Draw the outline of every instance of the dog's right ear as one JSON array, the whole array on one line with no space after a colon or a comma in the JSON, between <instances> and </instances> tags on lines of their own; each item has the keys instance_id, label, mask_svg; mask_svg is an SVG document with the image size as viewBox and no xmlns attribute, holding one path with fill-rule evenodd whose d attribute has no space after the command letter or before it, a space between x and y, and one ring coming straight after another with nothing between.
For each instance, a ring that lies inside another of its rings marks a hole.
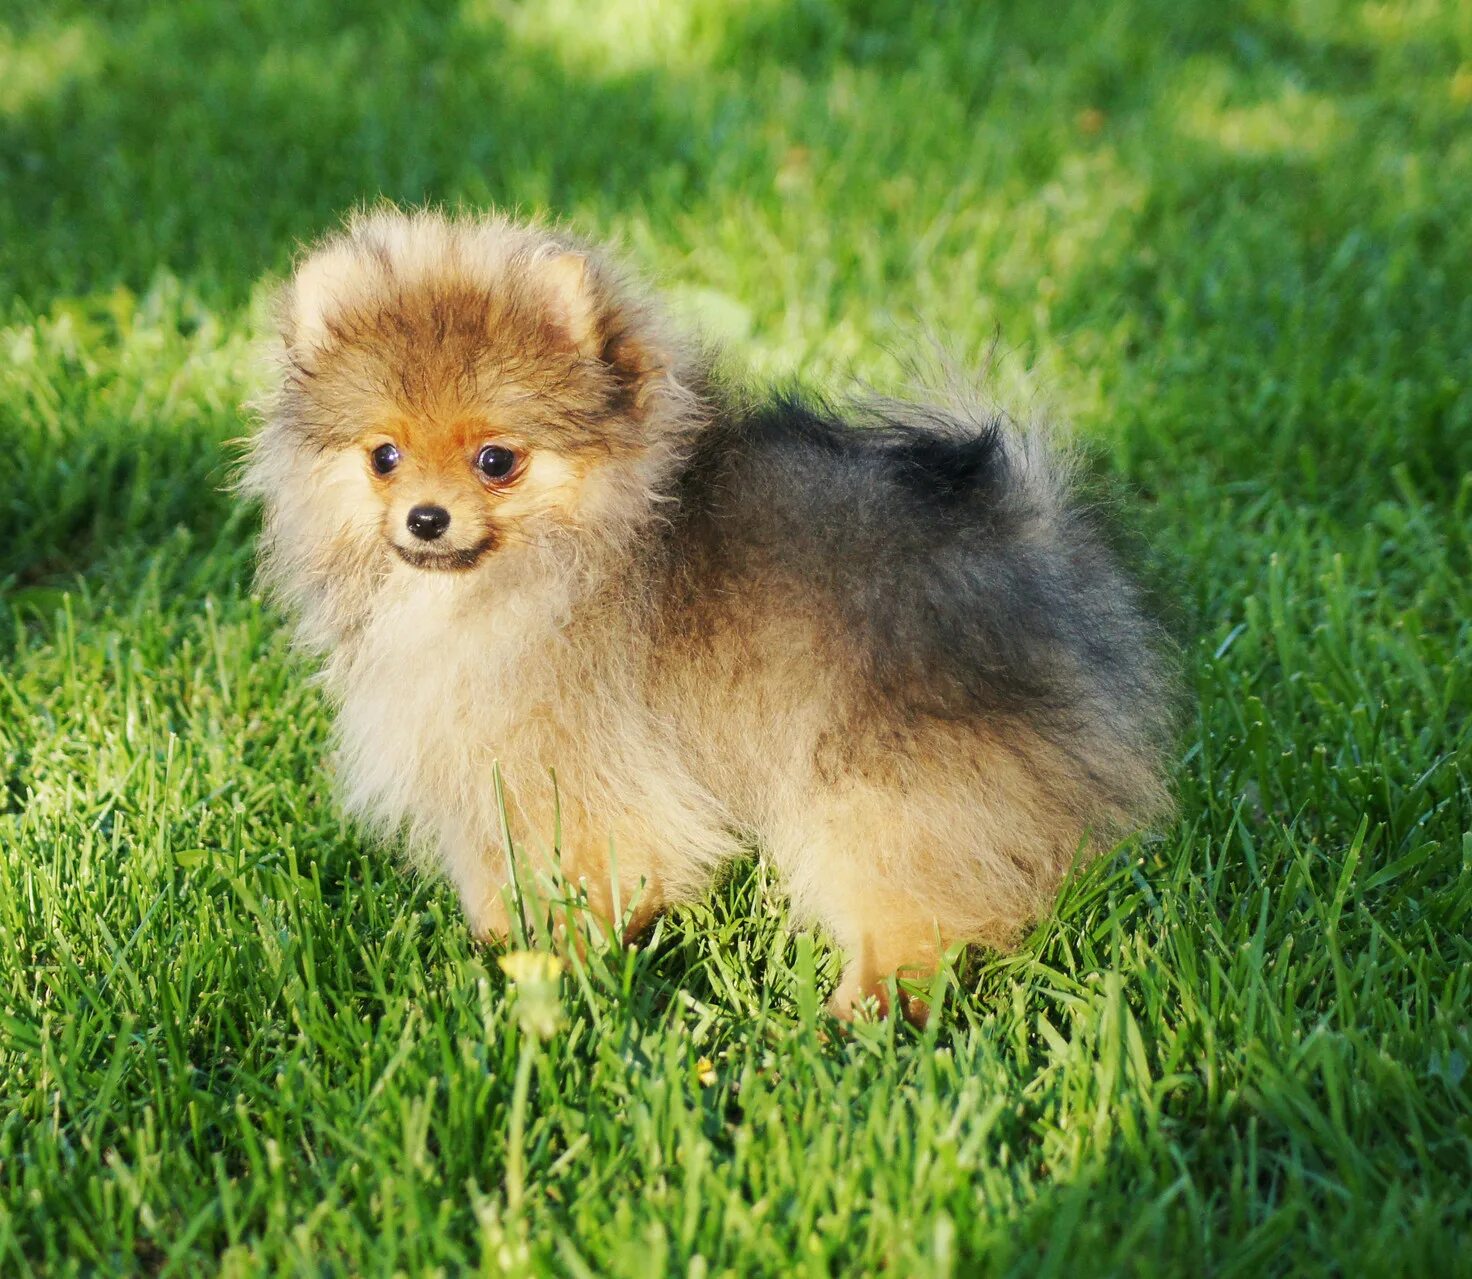
<instances>
[{"instance_id":1,"label":"dog's right ear","mask_svg":"<svg viewBox=\"0 0 1472 1279\"><path fill-rule=\"evenodd\" d=\"M326 346L331 342L333 321L344 309L353 281L361 269L353 253L345 247L330 245L314 252L299 265L291 279L280 291L276 305L276 318L281 337L288 348L299 351Z\"/></svg>"}]
</instances>

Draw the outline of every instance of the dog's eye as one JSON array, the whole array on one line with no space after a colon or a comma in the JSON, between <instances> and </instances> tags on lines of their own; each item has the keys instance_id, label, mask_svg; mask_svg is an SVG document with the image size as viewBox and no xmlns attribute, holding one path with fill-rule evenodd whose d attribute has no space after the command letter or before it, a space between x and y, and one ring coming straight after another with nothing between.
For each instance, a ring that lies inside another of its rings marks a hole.
<instances>
[{"instance_id":1,"label":"dog's eye","mask_svg":"<svg viewBox=\"0 0 1472 1279\"><path fill-rule=\"evenodd\" d=\"M391 443L384 443L375 448L370 455L371 463L376 473L380 475L387 475L396 468L400 460L399 450Z\"/></svg>"},{"instance_id":2,"label":"dog's eye","mask_svg":"<svg viewBox=\"0 0 1472 1279\"><path fill-rule=\"evenodd\" d=\"M518 463L518 456L513 450L497 445L485 445L477 455L476 466L487 478L494 480L506 480L515 470Z\"/></svg>"}]
</instances>

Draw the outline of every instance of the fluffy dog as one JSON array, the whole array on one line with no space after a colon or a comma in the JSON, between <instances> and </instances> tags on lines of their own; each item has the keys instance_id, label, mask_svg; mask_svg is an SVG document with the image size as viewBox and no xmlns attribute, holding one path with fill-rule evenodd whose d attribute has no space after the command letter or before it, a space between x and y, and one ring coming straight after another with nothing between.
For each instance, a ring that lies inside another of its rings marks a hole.
<instances>
[{"instance_id":1,"label":"fluffy dog","mask_svg":"<svg viewBox=\"0 0 1472 1279\"><path fill-rule=\"evenodd\" d=\"M1166 700L1158 636L1071 490L1067 468L1033 431L967 408L871 403L839 413L813 398L740 395L600 253L560 232L509 221L380 210L359 215L304 257L280 299L279 373L246 465L245 488L263 501L262 575L323 661L336 714L345 807L452 879L477 935L506 935L511 871L528 883L558 868L603 919L634 931L662 906L703 893L722 864L754 842L780 870L800 917L826 925L847 957L832 1009L843 1016L898 974L927 974L953 942L1009 943L1039 913L1077 857L1162 812Z\"/></svg>"}]
</instances>

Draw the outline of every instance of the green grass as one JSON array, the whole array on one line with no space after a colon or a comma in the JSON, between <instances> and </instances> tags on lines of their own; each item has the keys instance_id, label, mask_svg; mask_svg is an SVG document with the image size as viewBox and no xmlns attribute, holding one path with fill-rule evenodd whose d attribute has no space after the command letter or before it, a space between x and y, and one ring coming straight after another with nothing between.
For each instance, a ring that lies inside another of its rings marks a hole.
<instances>
[{"instance_id":1,"label":"green grass","mask_svg":"<svg viewBox=\"0 0 1472 1279\"><path fill-rule=\"evenodd\" d=\"M824 2L423 3L176 5L53 0L0 18L0 1273L628 1274L1472 1273L1472 103L1472 8L1447 2L1105 0L1044 6ZM817 1010L836 963L824 939L786 933L780 889L753 865L628 955L601 955L562 980L562 1026L545 1042L525 1036L494 956L471 948L448 890L408 876L337 818L323 764L328 715L249 577L254 518L223 493L266 282L344 209L377 195L554 211L625 249L764 373L893 385L921 327L970 360L1000 337L1002 398L1051 407L1089 440L1151 552L1147 571L1181 637L1188 688L1175 824L1097 864L1014 956L977 955L954 974L928 1032L881 1023L842 1033Z\"/></svg>"}]
</instances>

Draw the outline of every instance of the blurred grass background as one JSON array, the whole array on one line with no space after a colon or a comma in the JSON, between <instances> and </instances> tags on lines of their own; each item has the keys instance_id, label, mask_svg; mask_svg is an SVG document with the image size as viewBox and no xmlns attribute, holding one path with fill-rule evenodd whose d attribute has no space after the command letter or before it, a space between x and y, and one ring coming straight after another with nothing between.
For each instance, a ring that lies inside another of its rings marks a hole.
<instances>
[{"instance_id":1,"label":"blurred grass background","mask_svg":"<svg viewBox=\"0 0 1472 1279\"><path fill-rule=\"evenodd\" d=\"M1472 813L1467 715L1472 687L1472 10L1451 0L923 5L832 0L157 4L55 1L0 11L0 1126L0 1268L10 1273L565 1273L574 1275L865 1273L1451 1273L1465 1266L1472 1209ZM1148 570L1182 638L1192 694L1179 761L1180 821L1083 875L1021 952L966 965L929 1032L879 1024L842 1037L816 1012L835 963L823 940L787 936L780 893L756 867L665 923L648 947L564 980L564 1027L544 1044L522 1039L493 958L469 948L449 893L403 875L332 813L324 710L249 582L253 519L223 492L270 279L350 206L379 196L549 212L613 241L764 375L894 385L926 328L965 361L1000 343L999 396L1067 418L1095 450L1152 551ZM533 1073L516 1124L513 1079L523 1058Z\"/></svg>"}]
</instances>

